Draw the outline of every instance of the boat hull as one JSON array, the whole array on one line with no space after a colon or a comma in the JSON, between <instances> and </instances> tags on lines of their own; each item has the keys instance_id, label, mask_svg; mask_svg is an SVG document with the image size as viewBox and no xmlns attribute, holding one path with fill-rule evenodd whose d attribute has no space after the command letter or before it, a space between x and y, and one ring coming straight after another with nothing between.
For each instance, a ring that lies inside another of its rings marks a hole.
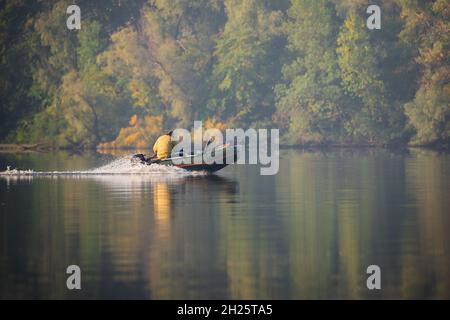
<instances>
[{"instance_id":1,"label":"boat hull","mask_svg":"<svg viewBox=\"0 0 450 320\"><path fill-rule=\"evenodd\" d=\"M222 169L230 164L237 162L237 150L236 146L231 146L226 144L215 149L216 153L221 148L223 153L223 158L222 163L218 163L214 162L211 163L207 161L205 163L203 154L198 155L180 156L182 157L171 158L160 160L153 160L146 157L142 154L137 154L132 156L132 162L144 164L149 165L155 164L168 166L172 166L193 172L195 171L212 173Z\"/></svg>"}]
</instances>

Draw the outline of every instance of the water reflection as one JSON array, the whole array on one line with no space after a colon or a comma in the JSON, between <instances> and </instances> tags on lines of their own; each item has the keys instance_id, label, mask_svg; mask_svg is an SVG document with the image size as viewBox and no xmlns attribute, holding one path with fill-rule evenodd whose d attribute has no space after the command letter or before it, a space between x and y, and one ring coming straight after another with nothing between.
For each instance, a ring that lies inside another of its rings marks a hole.
<instances>
[{"instance_id":1,"label":"water reflection","mask_svg":"<svg viewBox=\"0 0 450 320\"><path fill-rule=\"evenodd\" d=\"M0 297L5 298L106 298L198 299L231 298L237 299L309 298L450 298L450 237L449 196L450 157L445 154L412 151L408 153L375 150L369 151L298 152L284 150L278 176L260 176L257 167L232 167L221 176L102 175L78 178L73 177L17 179L0 178ZM79 264L82 270L82 290L78 292L67 291L65 268L70 264ZM382 270L382 290L377 292L366 290L366 267L376 263Z\"/></svg>"}]
</instances>

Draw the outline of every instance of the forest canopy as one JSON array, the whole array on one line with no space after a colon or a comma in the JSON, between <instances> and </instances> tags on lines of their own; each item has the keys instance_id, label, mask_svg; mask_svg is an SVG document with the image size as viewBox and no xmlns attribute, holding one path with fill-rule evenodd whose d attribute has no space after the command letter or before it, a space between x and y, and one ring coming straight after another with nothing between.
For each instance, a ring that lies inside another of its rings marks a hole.
<instances>
[{"instance_id":1,"label":"forest canopy","mask_svg":"<svg viewBox=\"0 0 450 320\"><path fill-rule=\"evenodd\" d=\"M181 127L190 128L195 120L203 120L207 127L279 128L283 143L293 145L354 144L372 144L448 145L450 138L450 67L449 63L450 27L450 0L388 0L384 1L344 0L159 0L48 1L0 0L0 141L6 143L26 143L43 142L65 148L122 147L148 148L156 136L166 128ZM76 3L81 9L81 30L70 30L66 27L67 7ZM381 9L381 29L370 30L366 27L367 7L376 3Z\"/></svg>"}]
</instances>

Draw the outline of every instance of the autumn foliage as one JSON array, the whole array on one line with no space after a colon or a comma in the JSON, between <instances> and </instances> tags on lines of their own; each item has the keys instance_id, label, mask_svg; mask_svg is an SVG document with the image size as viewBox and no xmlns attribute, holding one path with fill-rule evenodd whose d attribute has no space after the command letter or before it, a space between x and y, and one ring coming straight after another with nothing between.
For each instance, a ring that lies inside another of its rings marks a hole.
<instances>
[{"instance_id":1,"label":"autumn foliage","mask_svg":"<svg viewBox=\"0 0 450 320\"><path fill-rule=\"evenodd\" d=\"M139 120L137 115L133 115L129 121L130 126L125 128L120 129L118 136L112 141L99 144L97 148L101 150L125 148L134 149L150 149L155 140L161 133L161 129L163 126L163 116L145 116Z\"/></svg>"},{"instance_id":2,"label":"autumn foliage","mask_svg":"<svg viewBox=\"0 0 450 320\"><path fill-rule=\"evenodd\" d=\"M0 142L27 143L47 142L59 147L72 149L93 148L124 148L149 147L155 137L163 130L162 119L173 127L191 129L195 120L202 120L205 128L223 129L227 126L245 128L279 128L282 144L300 145L322 144L373 145L399 144L428 145L450 145L450 88L449 83L450 11L449 0L412 1L408 0L378 1L382 15L382 30L369 30L366 26L368 1L301 0L239 1L184 0L82 1L83 13L82 29L74 33L65 28L68 0L40 1L10 0L0 7L0 102Z\"/></svg>"}]
</instances>

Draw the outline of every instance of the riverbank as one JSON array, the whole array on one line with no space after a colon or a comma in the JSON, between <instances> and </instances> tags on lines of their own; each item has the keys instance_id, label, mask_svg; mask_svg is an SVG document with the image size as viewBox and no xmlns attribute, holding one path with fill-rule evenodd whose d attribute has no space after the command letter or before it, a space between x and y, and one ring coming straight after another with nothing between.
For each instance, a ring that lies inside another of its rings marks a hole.
<instances>
[{"instance_id":1,"label":"riverbank","mask_svg":"<svg viewBox=\"0 0 450 320\"><path fill-rule=\"evenodd\" d=\"M55 151L59 149L50 145L42 143L37 143L35 144L0 144L0 153L21 153L40 152L38 153L46 152Z\"/></svg>"},{"instance_id":2,"label":"riverbank","mask_svg":"<svg viewBox=\"0 0 450 320\"><path fill-rule=\"evenodd\" d=\"M79 148L59 147L44 143L37 143L33 144L0 144L0 153L44 153L58 151L94 151L101 154L117 154L121 155L129 153L144 152L147 150L151 150L151 148L135 148L131 147L127 148L88 148L80 150ZM302 149L307 150L330 149L361 149L370 148L403 149L413 148L434 150L441 151L450 151L450 145L446 144L424 145L416 145L400 143L392 144L383 144L345 143L328 143L326 144L280 144L280 149Z\"/></svg>"}]
</instances>

